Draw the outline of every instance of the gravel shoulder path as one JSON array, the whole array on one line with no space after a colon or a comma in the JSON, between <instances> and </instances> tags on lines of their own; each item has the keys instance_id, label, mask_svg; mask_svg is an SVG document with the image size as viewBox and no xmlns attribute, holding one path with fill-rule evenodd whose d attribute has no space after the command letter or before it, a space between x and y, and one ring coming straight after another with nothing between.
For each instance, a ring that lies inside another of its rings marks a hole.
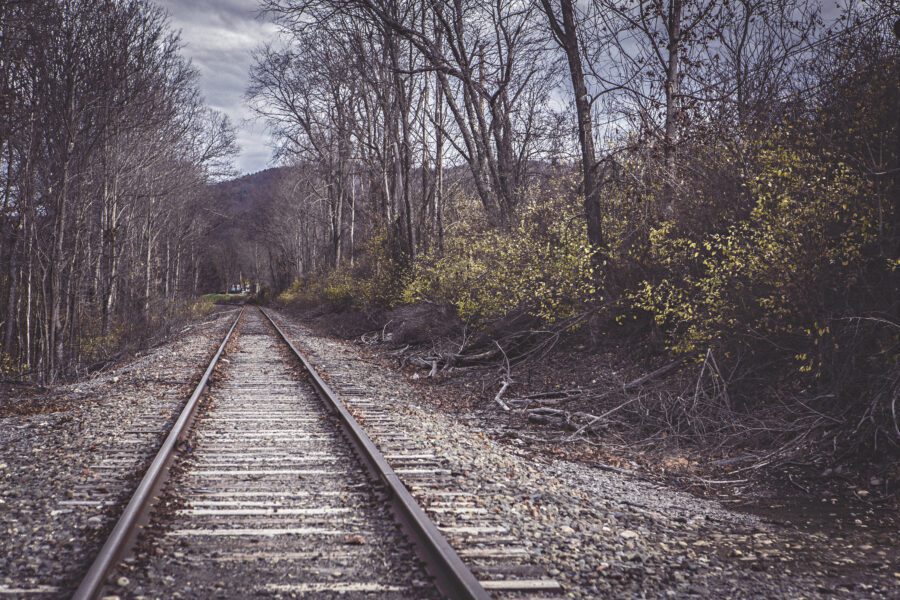
<instances>
[{"instance_id":1,"label":"gravel shoulder path","mask_svg":"<svg viewBox=\"0 0 900 600\"><path fill-rule=\"evenodd\" d=\"M53 389L46 397L45 411L14 414L21 411L1 409L17 402L17 397L0 397L0 421L0 569L0 597L68 597L93 558L170 427L179 407L185 402L237 312L231 309L218 312L183 330L170 341L92 379ZM42 400L31 398L31 405L40 406Z\"/></svg>"},{"instance_id":2,"label":"gravel shoulder path","mask_svg":"<svg viewBox=\"0 0 900 600\"><path fill-rule=\"evenodd\" d=\"M312 362L344 363L350 379L354 386L377 398L426 449L449 460L461 486L479 492L483 505L504 517L508 526L541 564L564 585L568 598L620 597L700 597L733 598L900 597L900 569L894 544L874 533L868 542L860 543L860 535L828 536L732 511L715 502L626 475L553 458L534 452L522 438L493 439L485 433L481 416L444 412L427 401L406 376L363 356L354 344L324 337L292 318L279 314L278 321Z\"/></svg>"}]
</instances>

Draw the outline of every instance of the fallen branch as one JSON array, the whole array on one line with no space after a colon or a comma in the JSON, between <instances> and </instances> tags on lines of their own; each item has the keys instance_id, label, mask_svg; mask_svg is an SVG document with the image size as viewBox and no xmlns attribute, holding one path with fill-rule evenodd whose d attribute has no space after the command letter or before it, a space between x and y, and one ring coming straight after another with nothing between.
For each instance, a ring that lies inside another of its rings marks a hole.
<instances>
[{"instance_id":1,"label":"fallen branch","mask_svg":"<svg viewBox=\"0 0 900 600\"><path fill-rule=\"evenodd\" d=\"M544 392L522 396L516 400L530 400L553 399L563 399L571 397L574 398L582 395L582 391L580 388L575 390L563 390Z\"/></svg>"},{"instance_id":2,"label":"fallen branch","mask_svg":"<svg viewBox=\"0 0 900 600\"><path fill-rule=\"evenodd\" d=\"M625 384L622 388L623 392L636 388L653 379L661 376L673 370L684 362L685 358L681 358L666 365L652 372ZM597 416L592 416L588 423L580 427L573 433L564 440L570 442L586 430L591 429L600 421L638 400L641 396L636 396ZM608 392L601 395L598 399L605 397L612 392Z\"/></svg>"},{"instance_id":3,"label":"fallen branch","mask_svg":"<svg viewBox=\"0 0 900 600\"><path fill-rule=\"evenodd\" d=\"M600 415L595 417L585 425L581 427L568 437L566 441L570 441L587 429L592 428L596 423L621 409L631 404L641 397L637 396Z\"/></svg>"},{"instance_id":4,"label":"fallen branch","mask_svg":"<svg viewBox=\"0 0 900 600\"><path fill-rule=\"evenodd\" d=\"M746 483L750 480L746 479L722 480L712 480L706 479L699 477L694 476L692 478L705 484L710 485L722 485L737 484Z\"/></svg>"},{"instance_id":5,"label":"fallen branch","mask_svg":"<svg viewBox=\"0 0 900 600\"><path fill-rule=\"evenodd\" d=\"M507 401L509 405L519 410L525 409L531 405L544 406L560 404L569 400L578 398L581 396L576 396L571 398L543 399L545 400L538 399L516 398L510 399Z\"/></svg>"},{"instance_id":6,"label":"fallen branch","mask_svg":"<svg viewBox=\"0 0 900 600\"><path fill-rule=\"evenodd\" d=\"M367 345L373 345L377 343L378 331L371 331L364 333L359 337L361 342Z\"/></svg>"},{"instance_id":7,"label":"fallen branch","mask_svg":"<svg viewBox=\"0 0 900 600\"><path fill-rule=\"evenodd\" d=\"M387 353L389 357L390 356L398 356L403 354L410 346L409 344L406 344L403 348Z\"/></svg>"},{"instance_id":8,"label":"fallen branch","mask_svg":"<svg viewBox=\"0 0 900 600\"><path fill-rule=\"evenodd\" d=\"M628 383L623 386L623 391L629 391L646 383L670 372L685 362L686 357L682 357L662 367Z\"/></svg>"},{"instance_id":9,"label":"fallen branch","mask_svg":"<svg viewBox=\"0 0 900 600\"><path fill-rule=\"evenodd\" d=\"M895 394L892 399L891 408L894 429L899 439L900 437L900 427L898 427L898 424L896 406L898 397L899 396Z\"/></svg>"},{"instance_id":10,"label":"fallen branch","mask_svg":"<svg viewBox=\"0 0 900 600\"><path fill-rule=\"evenodd\" d=\"M510 411L510 407L502 400L502 397L507 388L509 387L510 383L509 381L503 381L501 388L493 400L505 411Z\"/></svg>"},{"instance_id":11,"label":"fallen branch","mask_svg":"<svg viewBox=\"0 0 900 600\"><path fill-rule=\"evenodd\" d=\"M392 322L393 322L393 318L386 323L382 329L381 334L381 341L384 342L386 338L386 329L388 325Z\"/></svg>"},{"instance_id":12,"label":"fallen branch","mask_svg":"<svg viewBox=\"0 0 900 600\"><path fill-rule=\"evenodd\" d=\"M809 489L801 485L794 480L793 475L789 474L788 477L789 482L797 488L807 494L811 493Z\"/></svg>"}]
</instances>

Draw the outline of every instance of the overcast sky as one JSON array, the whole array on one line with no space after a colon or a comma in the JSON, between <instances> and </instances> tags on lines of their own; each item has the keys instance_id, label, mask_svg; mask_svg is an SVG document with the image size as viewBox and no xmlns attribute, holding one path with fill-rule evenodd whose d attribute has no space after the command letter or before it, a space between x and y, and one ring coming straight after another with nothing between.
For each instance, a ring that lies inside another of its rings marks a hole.
<instances>
[{"instance_id":1,"label":"overcast sky","mask_svg":"<svg viewBox=\"0 0 900 600\"><path fill-rule=\"evenodd\" d=\"M271 155L266 133L262 124L254 121L242 98L247 85L252 50L261 43L274 38L277 30L274 25L257 18L257 0L155 0L170 13L173 27L181 30L185 47L183 51L200 73L200 84L208 105L227 114L237 129L237 139L242 150L234 163L241 173L251 173L268 167Z\"/></svg>"}]
</instances>

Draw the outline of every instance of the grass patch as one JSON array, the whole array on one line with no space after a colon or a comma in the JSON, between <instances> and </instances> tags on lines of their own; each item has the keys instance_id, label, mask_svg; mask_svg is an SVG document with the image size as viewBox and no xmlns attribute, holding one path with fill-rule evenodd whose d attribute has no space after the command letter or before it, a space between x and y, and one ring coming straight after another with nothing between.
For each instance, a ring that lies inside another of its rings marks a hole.
<instances>
[{"instance_id":1,"label":"grass patch","mask_svg":"<svg viewBox=\"0 0 900 600\"><path fill-rule=\"evenodd\" d=\"M250 294L244 294L215 293L211 294L206 294L202 296L202 300L206 302L210 302L214 304L231 304L246 301L250 296Z\"/></svg>"}]
</instances>

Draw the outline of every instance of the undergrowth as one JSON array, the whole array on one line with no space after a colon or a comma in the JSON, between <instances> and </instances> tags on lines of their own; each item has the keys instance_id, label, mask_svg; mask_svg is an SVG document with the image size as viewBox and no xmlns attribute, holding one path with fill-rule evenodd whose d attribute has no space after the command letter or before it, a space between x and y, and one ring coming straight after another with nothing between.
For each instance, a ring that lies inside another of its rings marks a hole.
<instances>
[{"instance_id":1,"label":"undergrowth","mask_svg":"<svg viewBox=\"0 0 900 600\"><path fill-rule=\"evenodd\" d=\"M863 171L801 132L784 128L743 150L742 156L725 147L697 147L697 159L720 165L715 193L700 186L679 188L678 201L685 210L665 216L644 210L647 197L660 192L636 177L610 187L606 198L608 247L592 256L573 182L564 178L528 197L516 223L505 229L488 229L476 220L457 222L439 251L434 249L406 262L390 255L387 234L375 235L353 265L296 281L276 298L283 304L326 304L336 311L428 303L451 308L465 326L456 350L434 352L419 359L423 367L452 369L476 355L506 378L518 356L534 358L533 346L588 325L594 337L612 335L681 361L684 366L669 388L630 402L627 413L648 437L668 432L684 443L784 449L783 457L813 454L827 448L830 456L896 456L900 439L896 401L900 390L900 327L895 320L897 260L892 208Z\"/></svg>"}]
</instances>

